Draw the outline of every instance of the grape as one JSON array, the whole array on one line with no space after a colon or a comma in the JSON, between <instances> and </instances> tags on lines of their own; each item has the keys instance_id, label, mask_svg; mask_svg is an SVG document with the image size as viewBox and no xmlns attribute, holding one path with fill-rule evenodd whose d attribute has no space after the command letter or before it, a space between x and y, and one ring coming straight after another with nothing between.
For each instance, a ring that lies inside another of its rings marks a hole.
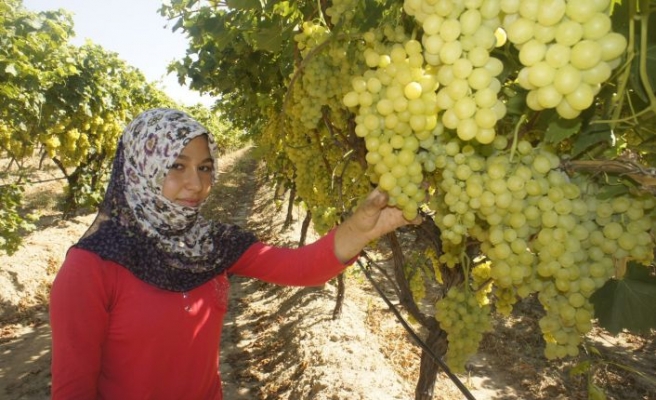
<instances>
[{"instance_id":1,"label":"grape","mask_svg":"<svg viewBox=\"0 0 656 400\"><path fill-rule=\"evenodd\" d=\"M582 40L573 46L571 52L570 62L572 66L580 70L586 70L595 66L601 61L602 51L601 45L595 41L591 40Z\"/></svg>"},{"instance_id":2,"label":"grape","mask_svg":"<svg viewBox=\"0 0 656 400\"><path fill-rule=\"evenodd\" d=\"M422 91L422 87L420 83L412 81L414 82L411 82L407 83L404 89L404 94L409 100L418 99L421 95Z\"/></svg>"},{"instance_id":3,"label":"grape","mask_svg":"<svg viewBox=\"0 0 656 400\"><path fill-rule=\"evenodd\" d=\"M625 36L611 31L611 22L605 7L592 1L544 0L540 2L522 2L518 8L509 5L507 9L516 11L506 16L502 27L508 31L508 38L519 50L519 59L524 67L519 71L517 82L529 92L526 98L527 105L534 110L555 109L562 118L569 119L576 118L581 112L591 106L600 85L610 78L612 69L616 64L610 65L626 51L627 42Z\"/></svg>"},{"instance_id":4,"label":"grape","mask_svg":"<svg viewBox=\"0 0 656 400\"><path fill-rule=\"evenodd\" d=\"M566 5L564 0L543 0L539 2L539 7L536 13L535 17L538 23L544 26L552 26L558 24L562 19L565 14L566 9Z\"/></svg>"},{"instance_id":5,"label":"grape","mask_svg":"<svg viewBox=\"0 0 656 400\"><path fill-rule=\"evenodd\" d=\"M559 25L556 31L554 40L555 39L556 43L567 46L572 46L582 39L583 33L583 29L581 25L574 21L563 20Z\"/></svg>"},{"instance_id":6,"label":"grape","mask_svg":"<svg viewBox=\"0 0 656 400\"><path fill-rule=\"evenodd\" d=\"M505 29L507 33L508 40L515 44L522 44L528 41L533 37L534 29L534 23L528 19L522 18L518 18L508 26L507 25Z\"/></svg>"},{"instance_id":7,"label":"grape","mask_svg":"<svg viewBox=\"0 0 656 400\"><path fill-rule=\"evenodd\" d=\"M525 66L531 66L544 59L547 52L547 47L545 44L538 41L534 39L532 39L527 42L523 44L520 50L519 55L520 62Z\"/></svg>"},{"instance_id":8,"label":"grape","mask_svg":"<svg viewBox=\"0 0 656 400\"><path fill-rule=\"evenodd\" d=\"M567 102L573 109L578 110L584 110L591 106L594 99L594 94L591 86L584 83L580 83L573 92L567 94L565 98Z\"/></svg>"},{"instance_id":9,"label":"grape","mask_svg":"<svg viewBox=\"0 0 656 400\"><path fill-rule=\"evenodd\" d=\"M611 22L610 17L606 14L599 12L594 15L587 21L583 25L583 38L586 39L595 40L600 39L607 35L611 30L612 25Z\"/></svg>"},{"instance_id":10,"label":"grape","mask_svg":"<svg viewBox=\"0 0 656 400\"><path fill-rule=\"evenodd\" d=\"M612 32L597 40L597 42L601 47L601 59L604 61L608 61L613 60L621 56L626 49L627 43L626 39L622 34Z\"/></svg>"}]
</instances>

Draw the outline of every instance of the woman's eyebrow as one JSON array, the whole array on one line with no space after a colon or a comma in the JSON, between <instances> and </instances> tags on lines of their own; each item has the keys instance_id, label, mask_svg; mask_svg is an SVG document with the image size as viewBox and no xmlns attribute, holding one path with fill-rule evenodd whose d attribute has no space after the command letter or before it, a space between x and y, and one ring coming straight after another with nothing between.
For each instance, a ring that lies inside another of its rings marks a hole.
<instances>
[{"instance_id":1,"label":"woman's eyebrow","mask_svg":"<svg viewBox=\"0 0 656 400\"><path fill-rule=\"evenodd\" d=\"M176 158L178 159L187 160L191 160L191 157L183 154L181 154ZM201 161L201 163L205 163L212 162L214 161L212 157L211 156Z\"/></svg>"}]
</instances>

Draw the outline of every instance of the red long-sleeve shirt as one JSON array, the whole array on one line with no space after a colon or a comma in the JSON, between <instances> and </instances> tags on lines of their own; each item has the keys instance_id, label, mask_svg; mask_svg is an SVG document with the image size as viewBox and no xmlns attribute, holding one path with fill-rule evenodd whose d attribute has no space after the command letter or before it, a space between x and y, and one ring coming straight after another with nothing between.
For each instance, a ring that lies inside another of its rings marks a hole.
<instances>
[{"instance_id":1,"label":"red long-sleeve shirt","mask_svg":"<svg viewBox=\"0 0 656 400\"><path fill-rule=\"evenodd\" d=\"M154 399L158 400L179 399L222 400L218 352L224 315L227 310L229 284L226 272L192 290L182 293L163 290L139 280L126 269L113 262L103 260L93 252L71 248L52 286L50 308L53 345L52 354L52 399ZM251 277L278 284L310 286L323 284L345 268L334 255L334 231L312 244L298 249L279 248L256 243L227 271L232 274Z\"/></svg>"}]
</instances>

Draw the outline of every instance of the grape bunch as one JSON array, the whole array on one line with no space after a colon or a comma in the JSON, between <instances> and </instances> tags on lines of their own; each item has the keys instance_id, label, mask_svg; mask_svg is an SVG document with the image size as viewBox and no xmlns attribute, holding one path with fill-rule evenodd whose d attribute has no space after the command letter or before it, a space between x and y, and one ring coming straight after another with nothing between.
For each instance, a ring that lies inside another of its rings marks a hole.
<instances>
[{"instance_id":1,"label":"grape bunch","mask_svg":"<svg viewBox=\"0 0 656 400\"><path fill-rule=\"evenodd\" d=\"M464 372L465 363L470 356L476 353L484 333L491 329L490 313L492 308L487 304L481 304L473 294L464 285L451 287L445 296L436 303L436 311L435 318L440 323L440 327L446 332L449 345L444 360L452 371L457 373Z\"/></svg>"},{"instance_id":2,"label":"grape bunch","mask_svg":"<svg viewBox=\"0 0 656 400\"><path fill-rule=\"evenodd\" d=\"M437 102L444 126L457 132L458 137L463 141L475 140L480 143L491 143L496 134L495 128L497 121L506 114L505 104L497 98L502 85L498 78L504 68L500 60L490 55L496 44L495 31L499 28L501 23L499 18L500 8L499 0L454 1L448 0L431 1L423 0L405 0L403 9L415 18L423 30L422 43L424 47L424 58L428 64L436 67L439 86Z\"/></svg>"},{"instance_id":3,"label":"grape bunch","mask_svg":"<svg viewBox=\"0 0 656 400\"><path fill-rule=\"evenodd\" d=\"M627 194L608 200L598 200L599 186L579 176L570 177L559 168L560 160L553 151L545 147L534 148L529 142L521 141L509 149L505 138L498 136L492 144L493 148L475 152L470 146L452 138L443 146L444 151L436 161L438 168L442 169L442 179L436 181L435 194L428 205L435 211L434 220L442 232L444 254L439 259L449 267L462 261L467 238L475 238L489 263L489 271L485 275L493 282L496 310L506 315L518 299L536 293L547 314L539 323L546 343L545 356L552 358L578 354L581 337L591 329L592 306L589 297L615 274L616 266L630 259L648 265L653 259L653 239L650 232L654 220L653 211L656 204L653 198Z\"/></svg>"},{"instance_id":4,"label":"grape bunch","mask_svg":"<svg viewBox=\"0 0 656 400\"><path fill-rule=\"evenodd\" d=\"M436 96L437 80L433 70L424 68L421 43L415 40L404 39L404 43L382 44L374 35L364 36L369 45L364 52L365 60L369 69L363 75L354 77L352 81L352 90L343 97L344 106L357 110L355 134L364 139L367 151L366 160L370 167L371 179L390 195L390 205L399 207L408 220L417 217L419 205L427 196L422 184L424 178L422 161L426 161L428 156L419 154L433 147L435 136L441 135L442 127L438 124L437 115Z\"/></svg>"},{"instance_id":5,"label":"grape bunch","mask_svg":"<svg viewBox=\"0 0 656 400\"><path fill-rule=\"evenodd\" d=\"M302 26L302 30L294 36L302 59L289 77L290 85L284 110L284 118L280 118L278 123L270 125L265 134L271 148L284 149L290 168L287 178L294 181L297 194L311 212L314 225L318 232L324 233L339 221L339 204L347 200L340 197L343 192L358 198L369 190L362 166L346 157L343 149L347 144L346 134L348 117L342 103L345 88L350 87L350 79L355 73L359 51L344 40L336 40L328 28L318 23L307 21ZM281 136L285 138L279 143L275 140Z\"/></svg>"},{"instance_id":6,"label":"grape bunch","mask_svg":"<svg viewBox=\"0 0 656 400\"><path fill-rule=\"evenodd\" d=\"M355 11L359 5L359 1L355 0L333 0L330 5L325 12L330 19L331 24L336 25L341 24L348 24L352 22L355 16Z\"/></svg>"},{"instance_id":7,"label":"grape bunch","mask_svg":"<svg viewBox=\"0 0 656 400\"><path fill-rule=\"evenodd\" d=\"M18 158L19 159L31 155L34 150L34 144L30 141L30 137L27 131L16 128L3 121L0 121L0 148L12 157Z\"/></svg>"},{"instance_id":8,"label":"grape bunch","mask_svg":"<svg viewBox=\"0 0 656 400\"><path fill-rule=\"evenodd\" d=\"M609 15L610 0L501 0L501 9L506 14L503 23L509 41L519 49L519 60L523 66L517 78L518 84L529 91L526 100L529 107L535 110L555 109L560 116L567 119L574 119L584 110L591 106L603 83L609 79L613 68L617 67L628 43L623 35L613 32Z\"/></svg>"},{"instance_id":9,"label":"grape bunch","mask_svg":"<svg viewBox=\"0 0 656 400\"><path fill-rule=\"evenodd\" d=\"M79 166L91 153L112 154L115 150L116 142L122 131L125 121L129 119L125 112L99 111L92 116L88 116L88 111L81 107L77 111L61 119L41 132L38 138L50 157L55 157L65 166Z\"/></svg>"}]
</instances>

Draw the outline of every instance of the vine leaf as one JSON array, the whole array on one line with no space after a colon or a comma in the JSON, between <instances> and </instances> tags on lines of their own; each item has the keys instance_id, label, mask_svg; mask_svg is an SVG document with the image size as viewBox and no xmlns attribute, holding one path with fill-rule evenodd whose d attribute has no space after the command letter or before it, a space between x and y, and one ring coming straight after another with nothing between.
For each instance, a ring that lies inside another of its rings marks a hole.
<instances>
[{"instance_id":1,"label":"vine leaf","mask_svg":"<svg viewBox=\"0 0 656 400\"><path fill-rule=\"evenodd\" d=\"M606 142L610 142L612 138L612 132L610 126L605 123L590 124L587 129L583 130L580 135L578 135L572 147L572 157L576 157L591 147L600 143Z\"/></svg>"},{"instance_id":2,"label":"vine leaf","mask_svg":"<svg viewBox=\"0 0 656 400\"><path fill-rule=\"evenodd\" d=\"M253 34L252 38L254 42L255 47L260 50L268 51L274 53L281 51L283 39L280 33L280 29L276 27L277 28L261 29Z\"/></svg>"},{"instance_id":3,"label":"vine leaf","mask_svg":"<svg viewBox=\"0 0 656 400\"><path fill-rule=\"evenodd\" d=\"M624 328L634 333L648 333L651 329L656 328L656 277L649 275L649 268L630 262L625 276L622 280L611 279L601 288L594 293L590 299L595 309L595 315L598 319L601 326L613 334L617 334Z\"/></svg>"},{"instance_id":4,"label":"vine leaf","mask_svg":"<svg viewBox=\"0 0 656 400\"><path fill-rule=\"evenodd\" d=\"M540 118L543 121L547 120L547 128L545 134L545 141L552 144L557 144L568 138L569 138L578 133L581 129L581 121L578 119L567 120L556 116L555 110L550 110L542 114Z\"/></svg>"},{"instance_id":5,"label":"vine leaf","mask_svg":"<svg viewBox=\"0 0 656 400\"><path fill-rule=\"evenodd\" d=\"M239 10L261 10L262 6L259 0L227 0L226 2L229 8Z\"/></svg>"}]
</instances>

